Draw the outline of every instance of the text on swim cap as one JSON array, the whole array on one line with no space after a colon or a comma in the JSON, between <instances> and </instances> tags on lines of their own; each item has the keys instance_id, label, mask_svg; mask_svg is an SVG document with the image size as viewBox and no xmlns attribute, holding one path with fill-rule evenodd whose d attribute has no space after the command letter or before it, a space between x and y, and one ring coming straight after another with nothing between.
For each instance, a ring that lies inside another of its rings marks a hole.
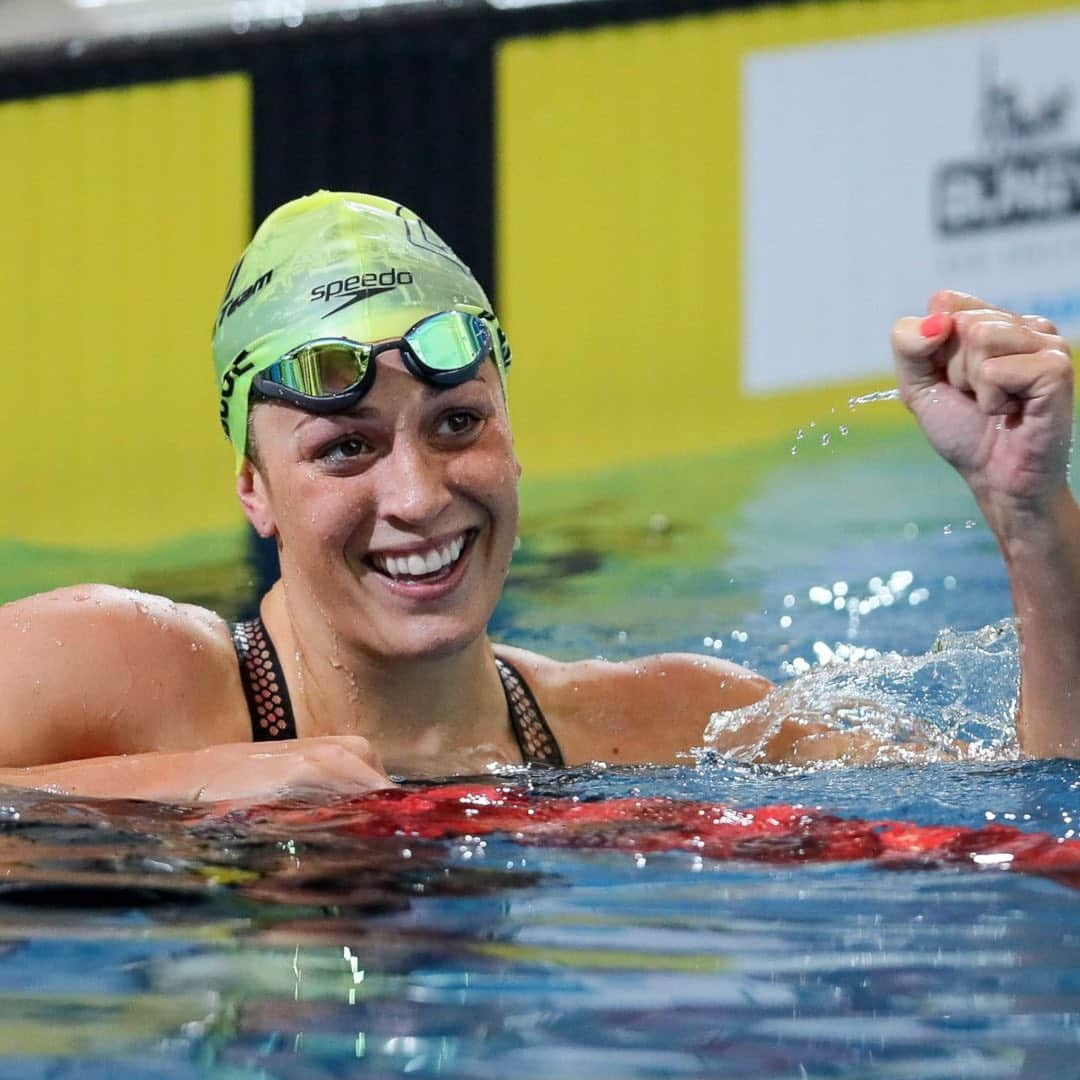
<instances>
[{"instance_id":1,"label":"text on swim cap","mask_svg":"<svg viewBox=\"0 0 1080 1080\"><path fill-rule=\"evenodd\" d=\"M337 296L355 293L363 289L381 286L388 288L398 285L412 285L414 280L411 272L394 268L379 271L372 271L334 280L318 285L311 290L311 302L328 301Z\"/></svg>"},{"instance_id":2,"label":"text on swim cap","mask_svg":"<svg viewBox=\"0 0 1080 1080\"><path fill-rule=\"evenodd\" d=\"M222 379L220 410L220 420L226 436L230 436L228 423L229 417L229 403L233 393L237 379L254 368L254 362L250 360L248 350L242 350L234 359L224 373Z\"/></svg>"},{"instance_id":3,"label":"text on swim cap","mask_svg":"<svg viewBox=\"0 0 1080 1080\"><path fill-rule=\"evenodd\" d=\"M220 311L217 323L219 328L225 320L231 316L253 296L268 284L272 277L273 271L272 269L265 272L236 297L230 300L228 292ZM236 282L232 281L229 289L229 293Z\"/></svg>"}]
</instances>

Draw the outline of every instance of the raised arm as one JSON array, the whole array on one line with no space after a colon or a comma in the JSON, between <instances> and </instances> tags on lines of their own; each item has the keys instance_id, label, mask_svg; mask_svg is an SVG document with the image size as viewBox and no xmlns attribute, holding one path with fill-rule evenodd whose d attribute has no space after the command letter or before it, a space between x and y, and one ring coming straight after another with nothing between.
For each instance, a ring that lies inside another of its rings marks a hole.
<instances>
[{"instance_id":1,"label":"raised arm","mask_svg":"<svg viewBox=\"0 0 1080 1080\"><path fill-rule=\"evenodd\" d=\"M1073 424L1073 364L1068 346L1048 319L1004 311L966 294L942 291L931 299L928 316L901 318L892 330L900 394L936 450L967 481L1001 549L1010 580L1020 642L1021 702L1016 728L1022 750L1034 756L1080 756L1080 512L1068 486L1067 469Z\"/></svg>"}]
</instances>

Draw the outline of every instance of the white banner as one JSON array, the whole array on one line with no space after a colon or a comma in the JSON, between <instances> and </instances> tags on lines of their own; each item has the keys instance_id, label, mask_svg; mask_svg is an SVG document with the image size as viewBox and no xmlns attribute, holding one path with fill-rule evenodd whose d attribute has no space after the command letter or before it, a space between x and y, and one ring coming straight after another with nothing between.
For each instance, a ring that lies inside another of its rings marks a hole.
<instances>
[{"instance_id":1,"label":"white banner","mask_svg":"<svg viewBox=\"0 0 1080 1080\"><path fill-rule=\"evenodd\" d=\"M1080 13L998 20L955 28L756 53L745 58L741 73L743 193L742 278L742 389L758 393L866 377L890 371L888 326L900 314L923 312L929 294L942 286L975 293L994 303L1054 317L1065 336L1080 337Z\"/></svg>"}]
</instances>

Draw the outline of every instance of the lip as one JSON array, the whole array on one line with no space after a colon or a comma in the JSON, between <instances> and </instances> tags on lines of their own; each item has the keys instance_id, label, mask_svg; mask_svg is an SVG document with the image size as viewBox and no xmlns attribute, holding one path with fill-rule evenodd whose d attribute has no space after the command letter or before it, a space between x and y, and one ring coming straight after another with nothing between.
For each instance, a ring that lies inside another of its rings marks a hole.
<instances>
[{"instance_id":1,"label":"lip","mask_svg":"<svg viewBox=\"0 0 1080 1080\"><path fill-rule=\"evenodd\" d=\"M440 547L465 533L465 545L449 576L436 582L419 582L394 579L368 565L368 573L395 596L414 601L431 602L442 598L453 592L461 582L467 570L479 531L477 528L469 528L400 547L376 549L379 555L399 557L418 552L426 552L435 547Z\"/></svg>"},{"instance_id":2,"label":"lip","mask_svg":"<svg viewBox=\"0 0 1080 1080\"><path fill-rule=\"evenodd\" d=\"M382 547L370 548L368 552L368 558L376 554L382 557L401 557L416 553L424 553L436 548L440 548L454 540L464 536L467 540L478 530L474 527L466 527L450 532L411 543L390 547Z\"/></svg>"}]
</instances>

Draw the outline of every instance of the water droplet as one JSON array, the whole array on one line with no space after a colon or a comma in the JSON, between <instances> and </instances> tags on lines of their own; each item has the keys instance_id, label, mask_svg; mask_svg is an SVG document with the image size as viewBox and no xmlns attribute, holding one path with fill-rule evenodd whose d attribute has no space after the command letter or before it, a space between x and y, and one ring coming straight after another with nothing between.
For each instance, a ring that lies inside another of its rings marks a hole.
<instances>
[{"instance_id":1,"label":"water droplet","mask_svg":"<svg viewBox=\"0 0 1080 1080\"><path fill-rule=\"evenodd\" d=\"M846 436L849 434L849 430L845 425L840 425L838 430L841 436Z\"/></svg>"},{"instance_id":2,"label":"water droplet","mask_svg":"<svg viewBox=\"0 0 1080 1080\"><path fill-rule=\"evenodd\" d=\"M802 428L798 428L796 434L796 440L802 440L805 436L805 432Z\"/></svg>"},{"instance_id":3,"label":"water droplet","mask_svg":"<svg viewBox=\"0 0 1080 1080\"><path fill-rule=\"evenodd\" d=\"M823 447L828 446L830 442L830 433L825 433L822 437L821 443Z\"/></svg>"},{"instance_id":4,"label":"water droplet","mask_svg":"<svg viewBox=\"0 0 1080 1080\"><path fill-rule=\"evenodd\" d=\"M964 522L964 529L970 529L975 528L977 524L974 520L969 519Z\"/></svg>"},{"instance_id":5,"label":"water droplet","mask_svg":"<svg viewBox=\"0 0 1080 1080\"><path fill-rule=\"evenodd\" d=\"M796 446L792 444L790 452L792 456L797 456L798 450Z\"/></svg>"},{"instance_id":6,"label":"water droplet","mask_svg":"<svg viewBox=\"0 0 1080 1080\"><path fill-rule=\"evenodd\" d=\"M849 408L854 408L858 406L880 401L888 401L899 400L900 395L898 388L893 388L886 390L871 392L860 396L849 398L848 402Z\"/></svg>"},{"instance_id":7,"label":"water droplet","mask_svg":"<svg viewBox=\"0 0 1080 1080\"><path fill-rule=\"evenodd\" d=\"M942 530L944 535L951 535L953 529L951 524L946 524Z\"/></svg>"}]
</instances>

